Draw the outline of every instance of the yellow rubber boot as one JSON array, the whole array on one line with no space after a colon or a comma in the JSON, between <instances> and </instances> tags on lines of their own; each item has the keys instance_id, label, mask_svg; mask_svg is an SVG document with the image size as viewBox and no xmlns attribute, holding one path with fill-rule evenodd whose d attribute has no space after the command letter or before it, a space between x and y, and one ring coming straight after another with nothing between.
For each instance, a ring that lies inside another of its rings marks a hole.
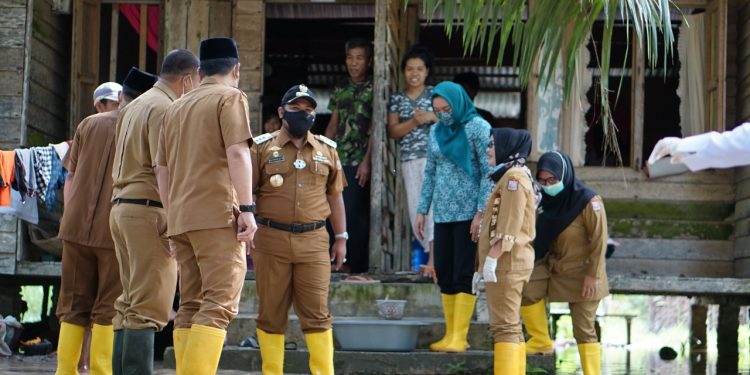
<instances>
[{"instance_id":1,"label":"yellow rubber boot","mask_svg":"<svg viewBox=\"0 0 750 375\"><path fill-rule=\"evenodd\" d=\"M466 352L468 345L467 338L468 332L476 301L476 296L472 294L463 293L459 293L455 296L452 334L451 339L445 347L436 351L447 352Z\"/></svg>"},{"instance_id":2,"label":"yellow rubber boot","mask_svg":"<svg viewBox=\"0 0 750 375\"><path fill-rule=\"evenodd\" d=\"M216 374L226 334L225 330L208 326L193 324L190 330L190 334L183 354L181 375L212 375Z\"/></svg>"},{"instance_id":3,"label":"yellow rubber boot","mask_svg":"<svg viewBox=\"0 0 750 375\"><path fill-rule=\"evenodd\" d=\"M499 342L494 344L494 375L511 375L519 373L519 362L518 364L519 357L518 353L522 350L521 346L517 343Z\"/></svg>"},{"instance_id":4,"label":"yellow rubber boot","mask_svg":"<svg viewBox=\"0 0 750 375\"><path fill-rule=\"evenodd\" d=\"M526 375L526 363L527 359L526 348L526 344L524 343L520 343L520 349L518 352L518 370L517 374L520 375Z\"/></svg>"},{"instance_id":5,"label":"yellow rubber boot","mask_svg":"<svg viewBox=\"0 0 750 375\"><path fill-rule=\"evenodd\" d=\"M262 375L283 375L284 356L285 354L284 340L285 338L283 334L271 334L259 329L256 329L262 360Z\"/></svg>"},{"instance_id":6,"label":"yellow rubber boot","mask_svg":"<svg viewBox=\"0 0 750 375\"><path fill-rule=\"evenodd\" d=\"M57 351L57 364L56 375L78 375L77 365L80 357L85 327L63 322L61 322Z\"/></svg>"},{"instance_id":7,"label":"yellow rubber boot","mask_svg":"<svg viewBox=\"0 0 750 375\"><path fill-rule=\"evenodd\" d=\"M444 337L440 340L430 345L430 349L433 351L439 351L445 348L452 339L452 334L454 314L454 310L456 295L442 294L441 292L441 297L445 321L445 333Z\"/></svg>"},{"instance_id":8,"label":"yellow rubber boot","mask_svg":"<svg viewBox=\"0 0 750 375\"><path fill-rule=\"evenodd\" d=\"M309 364L311 375L334 375L333 352L333 345L332 330L330 329L323 332L305 334L305 337L310 357Z\"/></svg>"},{"instance_id":9,"label":"yellow rubber boot","mask_svg":"<svg viewBox=\"0 0 750 375\"><path fill-rule=\"evenodd\" d=\"M184 357L184 352L187 345L188 339L190 332L190 328L177 328L173 330L173 343L175 359L176 369L176 375L182 375L182 367L181 362Z\"/></svg>"},{"instance_id":10,"label":"yellow rubber boot","mask_svg":"<svg viewBox=\"0 0 750 375\"><path fill-rule=\"evenodd\" d=\"M549 336L548 322L544 298L538 302L532 305L521 307L520 312L526 327L526 330L530 337L526 344L526 353L532 355L548 355L553 353L553 342Z\"/></svg>"},{"instance_id":11,"label":"yellow rubber boot","mask_svg":"<svg viewBox=\"0 0 750 375\"><path fill-rule=\"evenodd\" d=\"M114 340L114 331L112 325L105 325L93 324L91 331L90 356L90 375L112 375L112 359Z\"/></svg>"},{"instance_id":12,"label":"yellow rubber boot","mask_svg":"<svg viewBox=\"0 0 750 375\"><path fill-rule=\"evenodd\" d=\"M600 343L586 343L578 345L579 354L581 362L581 367L584 375L601 375L601 370L600 366L601 358L601 350Z\"/></svg>"}]
</instances>

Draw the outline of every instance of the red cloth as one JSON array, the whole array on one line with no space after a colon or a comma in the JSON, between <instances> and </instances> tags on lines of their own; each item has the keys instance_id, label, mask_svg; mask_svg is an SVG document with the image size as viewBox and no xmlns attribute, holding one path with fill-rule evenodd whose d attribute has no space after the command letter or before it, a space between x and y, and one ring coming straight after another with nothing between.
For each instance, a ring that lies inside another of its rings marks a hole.
<instances>
[{"instance_id":1,"label":"red cloth","mask_svg":"<svg viewBox=\"0 0 750 375\"><path fill-rule=\"evenodd\" d=\"M159 30L160 11L158 5L147 5L147 44L149 48L155 52L157 52L159 47L160 29ZM140 34L140 9L141 5L137 4L122 4L118 6L121 13L122 13L136 32L136 33Z\"/></svg>"},{"instance_id":2,"label":"red cloth","mask_svg":"<svg viewBox=\"0 0 750 375\"><path fill-rule=\"evenodd\" d=\"M14 178L15 156L15 151L0 151L0 173L4 185L0 187L0 206L11 206L11 184Z\"/></svg>"}]
</instances>

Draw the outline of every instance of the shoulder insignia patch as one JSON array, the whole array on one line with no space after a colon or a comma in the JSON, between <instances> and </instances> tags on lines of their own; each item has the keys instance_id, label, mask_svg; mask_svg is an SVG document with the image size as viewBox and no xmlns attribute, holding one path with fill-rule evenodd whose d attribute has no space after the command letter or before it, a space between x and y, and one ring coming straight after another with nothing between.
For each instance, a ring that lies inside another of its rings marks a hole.
<instances>
[{"instance_id":1,"label":"shoulder insignia patch","mask_svg":"<svg viewBox=\"0 0 750 375\"><path fill-rule=\"evenodd\" d=\"M316 139L335 149L337 148L337 143L334 141L322 135L315 135L315 139Z\"/></svg>"},{"instance_id":2,"label":"shoulder insignia patch","mask_svg":"<svg viewBox=\"0 0 750 375\"><path fill-rule=\"evenodd\" d=\"M256 144L261 144L267 142L267 141L272 139L275 137L274 133L266 133L264 134L263 134L253 138L253 142Z\"/></svg>"},{"instance_id":3,"label":"shoulder insignia patch","mask_svg":"<svg viewBox=\"0 0 750 375\"><path fill-rule=\"evenodd\" d=\"M516 179L511 179L508 181L507 190L510 191L517 191L519 186L519 181Z\"/></svg>"},{"instance_id":4,"label":"shoulder insignia patch","mask_svg":"<svg viewBox=\"0 0 750 375\"><path fill-rule=\"evenodd\" d=\"M591 204L594 211L601 211L601 205L600 201L596 200L591 200Z\"/></svg>"}]
</instances>

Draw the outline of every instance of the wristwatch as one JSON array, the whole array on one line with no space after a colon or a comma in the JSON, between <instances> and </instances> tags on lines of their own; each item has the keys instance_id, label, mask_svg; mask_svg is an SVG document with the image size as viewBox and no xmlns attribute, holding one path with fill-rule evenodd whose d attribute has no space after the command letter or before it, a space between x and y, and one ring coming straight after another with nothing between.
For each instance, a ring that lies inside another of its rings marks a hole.
<instances>
[{"instance_id":1,"label":"wristwatch","mask_svg":"<svg viewBox=\"0 0 750 375\"><path fill-rule=\"evenodd\" d=\"M347 240L349 239L349 235L348 232L342 232L344 233L339 233L334 235L334 238L337 239L342 239Z\"/></svg>"},{"instance_id":2,"label":"wristwatch","mask_svg":"<svg viewBox=\"0 0 750 375\"><path fill-rule=\"evenodd\" d=\"M245 213L247 212L252 213L256 213L256 205L254 204L250 204L246 205L239 205L239 208L240 212Z\"/></svg>"}]
</instances>

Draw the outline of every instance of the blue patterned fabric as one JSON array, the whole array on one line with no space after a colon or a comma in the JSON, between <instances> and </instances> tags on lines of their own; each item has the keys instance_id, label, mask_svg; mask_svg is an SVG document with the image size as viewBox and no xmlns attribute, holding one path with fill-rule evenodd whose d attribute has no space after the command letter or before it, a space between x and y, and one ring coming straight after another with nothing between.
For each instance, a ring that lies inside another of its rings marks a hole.
<instances>
[{"instance_id":1,"label":"blue patterned fabric","mask_svg":"<svg viewBox=\"0 0 750 375\"><path fill-rule=\"evenodd\" d=\"M405 92L401 91L391 94L388 105L388 113L397 113L399 117L399 122L404 122L409 120L415 116L415 108L425 111L433 111L432 104L432 86L426 86L420 96L414 100L409 97ZM399 140L401 160L403 162L422 158L426 158L430 129L432 123L425 123L414 128L402 138Z\"/></svg>"},{"instance_id":2,"label":"blue patterned fabric","mask_svg":"<svg viewBox=\"0 0 750 375\"><path fill-rule=\"evenodd\" d=\"M489 143L490 125L482 118L478 116L471 119L464 127L468 143L468 147L465 151L469 156L473 177L468 174L454 162L444 156L434 136L436 125L431 128L427 159L425 170L425 179L423 184L417 212L426 215L432 205L435 223L447 223L471 220L478 211L483 210L492 188L492 182L486 177L491 172L487 161L486 150Z\"/></svg>"}]
</instances>

